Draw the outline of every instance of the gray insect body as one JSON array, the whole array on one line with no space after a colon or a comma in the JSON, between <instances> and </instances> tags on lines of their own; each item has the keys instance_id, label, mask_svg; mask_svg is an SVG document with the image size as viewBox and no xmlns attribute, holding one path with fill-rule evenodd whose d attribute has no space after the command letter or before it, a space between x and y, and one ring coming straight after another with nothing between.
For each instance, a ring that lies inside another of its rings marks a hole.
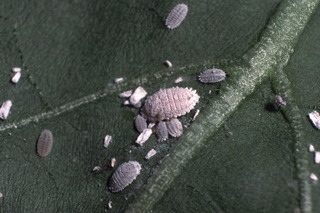
<instances>
[{"instance_id":1,"label":"gray insect body","mask_svg":"<svg viewBox=\"0 0 320 213\"><path fill-rule=\"evenodd\" d=\"M116 171L113 174L110 181L109 186L109 190L112 192L118 192L122 190L133 182L140 173L141 169L141 165L136 161L130 161L120 165Z\"/></svg>"},{"instance_id":2,"label":"gray insect body","mask_svg":"<svg viewBox=\"0 0 320 213\"><path fill-rule=\"evenodd\" d=\"M148 120L153 122L156 121L161 121L165 119L169 119L178 117L184 115L192 110L200 98L196 91L190 88L186 88L174 87L175 88L162 89L157 92L151 96L146 100L143 109L142 107L142 112L143 116L148 118Z\"/></svg>"},{"instance_id":3,"label":"gray insect body","mask_svg":"<svg viewBox=\"0 0 320 213\"><path fill-rule=\"evenodd\" d=\"M223 71L222 70L213 68L214 69L210 69L206 70L199 75L199 80L204 83L216 83L225 80L226 76L226 73Z\"/></svg>"},{"instance_id":4,"label":"gray insect body","mask_svg":"<svg viewBox=\"0 0 320 213\"><path fill-rule=\"evenodd\" d=\"M181 136L183 132L183 128L181 122L176 118L174 118L166 122L167 127L168 131L169 134L173 137L177 137Z\"/></svg>"},{"instance_id":5,"label":"gray insect body","mask_svg":"<svg viewBox=\"0 0 320 213\"><path fill-rule=\"evenodd\" d=\"M37 154L38 152L39 156L44 157L48 155L51 151L53 143L53 136L50 130L44 130L40 135L37 142Z\"/></svg>"},{"instance_id":6,"label":"gray insect body","mask_svg":"<svg viewBox=\"0 0 320 213\"><path fill-rule=\"evenodd\" d=\"M276 95L274 99L276 105L280 107L282 106L286 106L286 102L284 101L283 100L281 96L277 95Z\"/></svg>"},{"instance_id":7,"label":"gray insect body","mask_svg":"<svg viewBox=\"0 0 320 213\"><path fill-rule=\"evenodd\" d=\"M185 18L187 14L188 10L188 6L184 4L179 4L175 6L168 15L166 19L166 23L165 23L168 29L173 29L179 26Z\"/></svg>"},{"instance_id":8,"label":"gray insect body","mask_svg":"<svg viewBox=\"0 0 320 213\"><path fill-rule=\"evenodd\" d=\"M166 122L161 121L161 123L160 121L156 127L156 133L158 137L158 141L160 142L165 141L168 139L168 131L167 127Z\"/></svg>"},{"instance_id":9,"label":"gray insect body","mask_svg":"<svg viewBox=\"0 0 320 213\"><path fill-rule=\"evenodd\" d=\"M143 130L147 128L147 123L145 118L144 118L140 115L138 115L135 119L135 126L136 128L140 133L144 131Z\"/></svg>"}]
</instances>

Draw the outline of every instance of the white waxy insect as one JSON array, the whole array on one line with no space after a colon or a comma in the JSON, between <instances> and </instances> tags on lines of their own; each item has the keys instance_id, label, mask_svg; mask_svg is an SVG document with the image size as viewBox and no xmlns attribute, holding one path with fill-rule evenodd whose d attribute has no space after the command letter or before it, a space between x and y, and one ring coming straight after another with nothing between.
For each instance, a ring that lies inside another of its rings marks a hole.
<instances>
[{"instance_id":1,"label":"white waxy insect","mask_svg":"<svg viewBox=\"0 0 320 213\"><path fill-rule=\"evenodd\" d=\"M17 83L18 83L21 77L21 72L16 72L18 73L14 73L16 74L12 77L11 82L16 84Z\"/></svg>"},{"instance_id":2,"label":"white waxy insect","mask_svg":"<svg viewBox=\"0 0 320 213\"><path fill-rule=\"evenodd\" d=\"M318 181L318 177L313 173L310 174L310 179L314 181Z\"/></svg>"},{"instance_id":3,"label":"white waxy insect","mask_svg":"<svg viewBox=\"0 0 320 213\"><path fill-rule=\"evenodd\" d=\"M48 155L51 152L53 144L53 136L50 130L45 130L43 131L42 131L38 139L37 144L37 153L40 155L38 156L44 157Z\"/></svg>"},{"instance_id":4,"label":"white waxy insect","mask_svg":"<svg viewBox=\"0 0 320 213\"><path fill-rule=\"evenodd\" d=\"M10 70L12 70L12 72L18 73L16 72L21 72L21 68L19 67L14 67Z\"/></svg>"},{"instance_id":5,"label":"white waxy insect","mask_svg":"<svg viewBox=\"0 0 320 213\"><path fill-rule=\"evenodd\" d=\"M143 99L147 94L147 93L144 89L144 88L139 86L139 87L135 89L135 90L131 96L130 99L129 98L131 104L134 105L138 104L142 98Z\"/></svg>"},{"instance_id":6,"label":"white waxy insect","mask_svg":"<svg viewBox=\"0 0 320 213\"><path fill-rule=\"evenodd\" d=\"M152 149L146 154L145 159L148 160L156 154L158 152L154 149Z\"/></svg>"},{"instance_id":7,"label":"white waxy insect","mask_svg":"<svg viewBox=\"0 0 320 213\"><path fill-rule=\"evenodd\" d=\"M145 128L141 134L140 132L140 134L136 140L135 142L141 146L149 139L152 134L152 129L148 128L146 130Z\"/></svg>"},{"instance_id":8,"label":"white waxy insect","mask_svg":"<svg viewBox=\"0 0 320 213\"><path fill-rule=\"evenodd\" d=\"M135 126L136 128L140 133L144 131L143 130L147 128L147 122L145 118L144 118L140 115L138 115L135 119Z\"/></svg>"},{"instance_id":9,"label":"white waxy insect","mask_svg":"<svg viewBox=\"0 0 320 213\"><path fill-rule=\"evenodd\" d=\"M129 100L125 100L123 103L124 106L129 105L130 105L130 104Z\"/></svg>"},{"instance_id":10,"label":"white waxy insect","mask_svg":"<svg viewBox=\"0 0 320 213\"><path fill-rule=\"evenodd\" d=\"M140 173L141 169L141 165L136 161L131 161L121 164L113 174L110 181L109 186L109 190L112 192L118 192L122 190L133 182Z\"/></svg>"},{"instance_id":11,"label":"white waxy insect","mask_svg":"<svg viewBox=\"0 0 320 213\"><path fill-rule=\"evenodd\" d=\"M92 170L92 172L97 173L98 173L103 169L99 166L95 166Z\"/></svg>"},{"instance_id":12,"label":"white waxy insect","mask_svg":"<svg viewBox=\"0 0 320 213\"><path fill-rule=\"evenodd\" d=\"M185 4L179 4L175 6L168 15L166 19L166 23L165 23L168 29L173 29L179 26L185 18L187 14L188 10L188 6Z\"/></svg>"},{"instance_id":13,"label":"white waxy insect","mask_svg":"<svg viewBox=\"0 0 320 213\"><path fill-rule=\"evenodd\" d=\"M1 194L0 192L0 198L4 197L3 196L2 192Z\"/></svg>"},{"instance_id":14,"label":"white waxy insect","mask_svg":"<svg viewBox=\"0 0 320 213\"><path fill-rule=\"evenodd\" d=\"M111 158L110 163L110 167L114 168L114 167L116 163L116 158Z\"/></svg>"},{"instance_id":15,"label":"white waxy insect","mask_svg":"<svg viewBox=\"0 0 320 213\"><path fill-rule=\"evenodd\" d=\"M155 125L155 123L149 123L148 126L149 129L152 129Z\"/></svg>"},{"instance_id":16,"label":"white waxy insect","mask_svg":"<svg viewBox=\"0 0 320 213\"><path fill-rule=\"evenodd\" d=\"M168 67L172 67L172 63L168 60L167 59L164 63L164 65Z\"/></svg>"},{"instance_id":17,"label":"white waxy insect","mask_svg":"<svg viewBox=\"0 0 320 213\"><path fill-rule=\"evenodd\" d=\"M313 145L311 143L309 146L309 152L315 152L315 149Z\"/></svg>"},{"instance_id":18,"label":"white waxy insect","mask_svg":"<svg viewBox=\"0 0 320 213\"><path fill-rule=\"evenodd\" d=\"M178 84L176 83L180 83L184 80L183 79L182 77L178 77L178 78L174 80L174 83Z\"/></svg>"},{"instance_id":19,"label":"white waxy insect","mask_svg":"<svg viewBox=\"0 0 320 213\"><path fill-rule=\"evenodd\" d=\"M181 136L183 132L183 128L181 122L176 118L174 118L166 122L167 127L168 131L169 134L173 137L177 137Z\"/></svg>"},{"instance_id":20,"label":"white waxy insect","mask_svg":"<svg viewBox=\"0 0 320 213\"><path fill-rule=\"evenodd\" d=\"M131 90L127 90L129 91L125 91L119 94L119 97L122 98L128 98L132 95L133 91Z\"/></svg>"},{"instance_id":21,"label":"white waxy insect","mask_svg":"<svg viewBox=\"0 0 320 213\"><path fill-rule=\"evenodd\" d=\"M109 208L107 209L112 209L112 201L109 201L107 207Z\"/></svg>"},{"instance_id":22,"label":"white waxy insect","mask_svg":"<svg viewBox=\"0 0 320 213\"><path fill-rule=\"evenodd\" d=\"M112 140L112 136L108 135L106 135L104 139L104 147L107 148L111 142Z\"/></svg>"},{"instance_id":23,"label":"white waxy insect","mask_svg":"<svg viewBox=\"0 0 320 213\"><path fill-rule=\"evenodd\" d=\"M190 88L186 88L174 87L175 88L161 89L157 92L151 96L149 96L145 102L144 106L142 109L142 113L144 117L148 118L148 120L153 122L156 121L161 121L165 119L175 118L184 115L192 110L200 98L196 91Z\"/></svg>"},{"instance_id":24,"label":"white waxy insect","mask_svg":"<svg viewBox=\"0 0 320 213\"><path fill-rule=\"evenodd\" d=\"M12 104L11 100L8 100L4 102L3 103L0 109L0 118L4 120L6 120L9 114L10 110L12 106Z\"/></svg>"},{"instance_id":25,"label":"white waxy insect","mask_svg":"<svg viewBox=\"0 0 320 213\"><path fill-rule=\"evenodd\" d=\"M166 122L161 121L161 123L160 121L156 127L156 132L158 139L159 142L162 142L167 140L168 138L168 131L167 127Z\"/></svg>"},{"instance_id":26,"label":"white waxy insect","mask_svg":"<svg viewBox=\"0 0 320 213\"><path fill-rule=\"evenodd\" d=\"M286 106L286 102L284 101L283 100L281 96L277 95L274 97L275 104L280 107L282 106Z\"/></svg>"},{"instance_id":27,"label":"white waxy insect","mask_svg":"<svg viewBox=\"0 0 320 213\"><path fill-rule=\"evenodd\" d=\"M197 109L192 119L193 122L199 114L201 112L199 111L201 110Z\"/></svg>"},{"instance_id":28,"label":"white waxy insect","mask_svg":"<svg viewBox=\"0 0 320 213\"><path fill-rule=\"evenodd\" d=\"M317 165L318 164L320 163L320 152L315 152L314 155L314 161Z\"/></svg>"},{"instance_id":29,"label":"white waxy insect","mask_svg":"<svg viewBox=\"0 0 320 213\"><path fill-rule=\"evenodd\" d=\"M213 68L214 69L210 69L206 70L199 75L199 81L203 82L204 83L216 83L225 80L226 76L226 73L223 71L219 69Z\"/></svg>"},{"instance_id":30,"label":"white waxy insect","mask_svg":"<svg viewBox=\"0 0 320 213\"><path fill-rule=\"evenodd\" d=\"M124 81L124 78L120 77L121 78L115 78L114 81L116 83L120 83Z\"/></svg>"},{"instance_id":31,"label":"white waxy insect","mask_svg":"<svg viewBox=\"0 0 320 213\"><path fill-rule=\"evenodd\" d=\"M318 112L317 111L313 111L307 115L309 115L309 118L313 124L317 129L320 129L320 116Z\"/></svg>"}]
</instances>

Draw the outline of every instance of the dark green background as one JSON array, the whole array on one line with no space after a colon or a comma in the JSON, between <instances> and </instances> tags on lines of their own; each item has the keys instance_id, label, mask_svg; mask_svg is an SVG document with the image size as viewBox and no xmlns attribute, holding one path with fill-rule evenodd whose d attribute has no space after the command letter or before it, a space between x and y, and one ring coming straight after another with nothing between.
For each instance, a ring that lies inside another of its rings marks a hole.
<instances>
[{"instance_id":1,"label":"dark green background","mask_svg":"<svg viewBox=\"0 0 320 213\"><path fill-rule=\"evenodd\" d=\"M154 135L142 148L132 145L138 135L133 126L133 118L139 112L135 109L121 106L122 101L116 95L123 91L141 85L151 94L161 88L174 86L173 80L180 75L186 79L180 86L195 88L202 97L196 108L202 109L219 95L220 85L203 85L195 80L198 73L213 66L224 68L235 65L242 65L242 56L257 43L269 19L277 8L279 1L271 0L240 1L228 0L184 1L189 7L188 16L179 28L171 31L164 28L164 20L171 8L181 2L169 1L96 0L92 1L34 1L2 0L0 4L0 102L10 99L14 103L8 120L0 122L0 128L18 121L18 127L0 131L0 192L4 195L0 200L0 211L5 212L103 212L109 200L113 202L112 212L123 212L164 157L179 140L171 139L165 143L158 143ZM154 207L154 212L292 212L299 205L301 193L298 186L293 130L286 116L280 111L269 112L265 107L274 95L273 76L263 82L254 93L241 103L237 110L209 140L205 148L197 153L158 203ZM320 151L320 133L311 125L306 116L313 109L320 109L319 95L320 91L319 58L320 38L320 9L311 18L296 46L285 72L291 83L294 98L302 116L305 150L310 142ZM120 193L112 194L105 189L112 170L94 176L90 171L95 165L102 165L112 157L116 157L118 165L129 160L136 160L142 163L142 173L134 183ZM37 156L35 147L37 138L43 129L50 129L55 137L52 153L44 159ZM19 65L23 68L21 81L16 85L9 83L12 75L9 69ZM316 182L312 186L313 212L320 208L319 187ZM312 164L313 155L309 154L306 160L310 163L309 171L315 173L320 177L319 166ZM108 149L103 149L103 137L108 133L114 138ZM142 158L152 147L159 153L148 162ZM22 125L19 121L31 118L39 114L39 121ZM84 103L69 110L60 110L60 106L70 103L67 107L73 107L76 100ZM112 85L115 77L125 77L125 84ZM96 93L96 100L85 103L83 97ZM62 114L44 117L40 114L54 110ZM161 62L168 59L173 63L173 68L165 68ZM179 120L188 125L193 112ZM230 73L226 83L236 81L235 74Z\"/></svg>"}]
</instances>

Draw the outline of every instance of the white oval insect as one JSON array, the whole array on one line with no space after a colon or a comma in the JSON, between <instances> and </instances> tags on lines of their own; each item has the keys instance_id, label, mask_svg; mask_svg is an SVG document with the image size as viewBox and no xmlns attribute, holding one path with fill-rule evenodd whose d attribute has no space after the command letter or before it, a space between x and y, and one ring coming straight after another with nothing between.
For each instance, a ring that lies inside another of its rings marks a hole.
<instances>
[{"instance_id":1,"label":"white oval insect","mask_svg":"<svg viewBox=\"0 0 320 213\"><path fill-rule=\"evenodd\" d=\"M0 118L4 120L6 120L10 112L11 106L12 108L12 104L11 100L8 100L4 102L3 103L0 109Z\"/></svg>"},{"instance_id":2,"label":"white oval insect","mask_svg":"<svg viewBox=\"0 0 320 213\"><path fill-rule=\"evenodd\" d=\"M168 67L172 67L172 63L168 60L167 59L164 63L164 65Z\"/></svg>"},{"instance_id":3,"label":"white oval insect","mask_svg":"<svg viewBox=\"0 0 320 213\"><path fill-rule=\"evenodd\" d=\"M311 143L309 146L309 152L315 152L315 149L313 145Z\"/></svg>"},{"instance_id":4,"label":"white oval insect","mask_svg":"<svg viewBox=\"0 0 320 213\"><path fill-rule=\"evenodd\" d=\"M51 152L53 144L53 136L50 130L45 130L43 131L42 131L38 139L37 144L37 153L40 155L38 156L44 157L48 155Z\"/></svg>"},{"instance_id":5,"label":"white oval insect","mask_svg":"<svg viewBox=\"0 0 320 213\"><path fill-rule=\"evenodd\" d=\"M186 17L186 16L188 12L188 6L185 4L179 4L175 6L168 15L166 19L166 23L165 23L168 29L173 29L178 27Z\"/></svg>"},{"instance_id":6,"label":"white oval insect","mask_svg":"<svg viewBox=\"0 0 320 213\"><path fill-rule=\"evenodd\" d=\"M133 182L140 173L141 169L141 165L136 161L131 161L121 164L113 174L110 181L109 186L109 190L112 192L118 192L122 190Z\"/></svg>"},{"instance_id":7,"label":"white oval insect","mask_svg":"<svg viewBox=\"0 0 320 213\"><path fill-rule=\"evenodd\" d=\"M177 137L181 136L183 132L183 128L181 122L176 118L174 118L166 122L167 127L168 131L169 134L173 137Z\"/></svg>"},{"instance_id":8,"label":"white oval insect","mask_svg":"<svg viewBox=\"0 0 320 213\"><path fill-rule=\"evenodd\" d=\"M141 99L143 99L147 94L147 93L144 89L144 88L140 86L136 88L132 95L131 95L129 100L132 105L135 105L139 103Z\"/></svg>"},{"instance_id":9,"label":"white oval insect","mask_svg":"<svg viewBox=\"0 0 320 213\"><path fill-rule=\"evenodd\" d=\"M137 115L137 117L135 119L135 126L136 128L140 133L144 131L143 130L147 128L147 123L146 119L141 116L142 115Z\"/></svg>"},{"instance_id":10,"label":"white oval insect","mask_svg":"<svg viewBox=\"0 0 320 213\"><path fill-rule=\"evenodd\" d=\"M132 95L133 91L131 90L127 90L129 91L125 91L119 94L118 96L121 98L128 98Z\"/></svg>"},{"instance_id":11,"label":"white oval insect","mask_svg":"<svg viewBox=\"0 0 320 213\"><path fill-rule=\"evenodd\" d=\"M313 124L317 129L320 129L320 116L318 112L316 111L312 111L312 112L308 114L309 118Z\"/></svg>"},{"instance_id":12,"label":"white oval insect","mask_svg":"<svg viewBox=\"0 0 320 213\"><path fill-rule=\"evenodd\" d=\"M196 91L190 88L186 88L174 87L175 88L161 89L150 97L148 97L142 109L142 113L144 117L148 118L148 120L153 122L156 121L161 121L167 119L178 117L184 115L192 110L200 98Z\"/></svg>"},{"instance_id":13,"label":"white oval insect","mask_svg":"<svg viewBox=\"0 0 320 213\"><path fill-rule=\"evenodd\" d=\"M143 130L143 131L138 137L135 142L141 146L149 139L152 134L152 129L148 128L146 129Z\"/></svg>"},{"instance_id":14,"label":"white oval insect","mask_svg":"<svg viewBox=\"0 0 320 213\"><path fill-rule=\"evenodd\" d=\"M146 154L145 159L148 160L156 154L158 152L154 149L152 149Z\"/></svg>"},{"instance_id":15,"label":"white oval insect","mask_svg":"<svg viewBox=\"0 0 320 213\"><path fill-rule=\"evenodd\" d=\"M166 122L165 122L162 121L158 123L156 127L156 132L158 139L159 142L162 142L167 140L168 138L168 131L167 127Z\"/></svg>"},{"instance_id":16,"label":"white oval insect","mask_svg":"<svg viewBox=\"0 0 320 213\"><path fill-rule=\"evenodd\" d=\"M106 135L104 139L104 147L107 148L111 142L112 140L112 136L108 135Z\"/></svg>"},{"instance_id":17,"label":"white oval insect","mask_svg":"<svg viewBox=\"0 0 320 213\"><path fill-rule=\"evenodd\" d=\"M12 70L12 72L18 73L16 72L21 72L22 69L19 67L14 67L10 70Z\"/></svg>"},{"instance_id":18,"label":"white oval insect","mask_svg":"<svg viewBox=\"0 0 320 213\"><path fill-rule=\"evenodd\" d=\"M114 167L116 163L116 158L111 158L110 163L110 167L113 168L114 168Z\"/></svg>"},{"instance_id":19,"label":"white oval insect","mask_svg":"<svg viewBox=\"0 0 320 213\"><path fill-rule=\"evenodd\" d=\"M225 80L226 76L226 73L223 71L219 69L213 68L214 69L210 69L206 70L199 75L199 81L203 82L204 83L216 83Z\"/></svg>"},{"instance_id":20,"label":"white oval insect","mask_svg":"<svg viewBox=\"0 0 320 213\"><path fill-rule=\"evenodd\" d=\"M21 77L21 72L16 72L18 73L14 73L16 74L12 77L11 82L16 84L17 83L18 83Z\"/></svg>"}]
</instances>

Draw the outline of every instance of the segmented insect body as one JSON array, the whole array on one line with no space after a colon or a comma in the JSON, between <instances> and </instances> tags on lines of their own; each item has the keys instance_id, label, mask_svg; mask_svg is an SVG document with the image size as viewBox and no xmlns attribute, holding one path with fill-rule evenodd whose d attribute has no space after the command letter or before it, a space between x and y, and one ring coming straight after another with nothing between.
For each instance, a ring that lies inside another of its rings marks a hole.
<instances>
[{"instance_id":1,"label":"segmented insect body","mask_svg":"<svg viewBox=\"0 0 320 213\"><path fill-rule=\"evenodd\" d=\"M169 134L173 137L177 137L181 136L183 132L183 128L181 122L176 118L174 118L166 122L167 127L168 131Z\"/></svg>"},{"instance_id":2,"label":"segmented insect body","mask_svg":"<svg viewBox=\"0 0 320 213\"><path fill-rule=\"evenodd\" d=\"M186 88L174 87L175 88L162 89L157 92L151 96L147 99L143 108L142 111L143 116L148 118L148 120L153 122L156 121L161 121L165 119L175 118L184 115L192 110L200 98L196 91L190 88Z\"/></svg>"},{"instance_id":3,"label":"segmented insect body","mask_svg":"<svg viewBox=\"0 0 320 213\"><path fill-rule=\"evenodd\" d=\"M145 118L144 118L140 115L138 115L135 119L135 126L136 128L140 133L144 131L143 130L147 128L147 123Z\"/></svg>"},{"instance_id":4,"label":"segmented insect body","mask_svg":"<svg viewBox=\"0 0 320 213\"><path fill-rule=\"evenodd\" d=\"M166 19L166 23L165 23L168 29L173 29L179 26L185 18L187 14L188 10L188 6L184 4L179 4L175 6L168 15Z\"/></svg>"},{"instance_id":5,"label":"segmented insect body","mask_svg":"<svg viewBox=\"0 0 320 213\"><path fill-rule=\"evenodd\" d=\"M219 69L213 68L214 69L210 69L206 70L199 75L199 80L204 83L216 83L225 80L226 76L226 73L223 71Z\"/></svg>"},{"instance_id":6,"label":"segmented insect body","mask_svg":"<svg viewBox=\"0 0 320 213\"><path fill-rule=\"evenodd\" d=\"M158 141L160 142L165 141L168 139L168 130L166 124L166 122L161 121L161 123L160 121L156 127L156 133L158 137Z\"/></svg>"},{"instance_id":7,"label":"segmented insect body","mask_svg":"<svg viewBox=\"0 0 320 213\"><path fill-rule=\"evenodd\" d=\"M141 169L141 165L136 161L131 161L121 164L113 174L110 181L109 186L109 190L112 192L118 192L122 190L133 182L140 173Z\"/></svg>"},{"instance_id":8,"label":"segmented insect body","mask_svg":"<svg viewBox=\"0 0 320 213\"><path fill-rule=\"evenodd\" d=\"M37 154L38 152L39 156L44 157L48 155L51 151L53 143L53 136L50 130L44 130L40 135L37 142Z\"/></svg>"}]
</instances>

